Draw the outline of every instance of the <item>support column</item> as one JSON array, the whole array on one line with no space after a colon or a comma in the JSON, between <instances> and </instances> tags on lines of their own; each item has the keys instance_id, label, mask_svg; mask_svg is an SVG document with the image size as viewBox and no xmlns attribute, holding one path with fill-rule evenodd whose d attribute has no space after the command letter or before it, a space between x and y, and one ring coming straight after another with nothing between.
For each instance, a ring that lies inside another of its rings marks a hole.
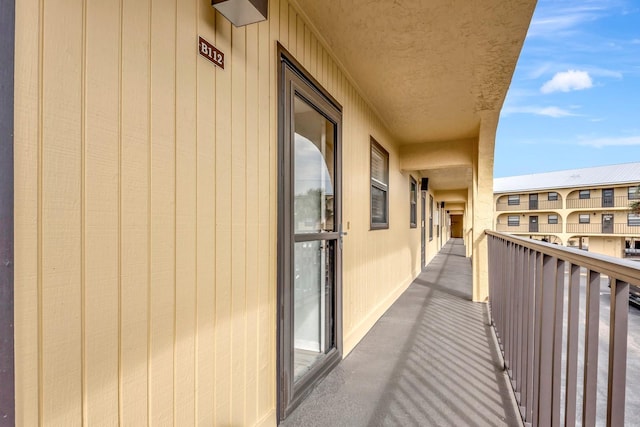
<instances>
[{"instance_id":1,"label":"support column","mask_svg":"<svg viewBox=\"0 0 640 427\"><path fill-rule=\"evenodd\" d=\"M473 196L473 186L468 189L467 200L465 207L465 233L466 257L471 258L473 254Z\"/></svg>"},{"instance_id":2,"label":"support column","mask_svg":"<svg viewBox=\"0 0 640 427\"><path fill-rule=\"evenodd\" d=\"M486 302L488 295L488 252L487 241L484 231L492 227L494 207L493 202L493 174L495 139L499 113L492 111L483 111L479 114L481 118L477 148L474 156L473 179L472 215L473 219L472 226L472 241L473 291L473 301L480 302Z\"/></svg>"}]
</instances>

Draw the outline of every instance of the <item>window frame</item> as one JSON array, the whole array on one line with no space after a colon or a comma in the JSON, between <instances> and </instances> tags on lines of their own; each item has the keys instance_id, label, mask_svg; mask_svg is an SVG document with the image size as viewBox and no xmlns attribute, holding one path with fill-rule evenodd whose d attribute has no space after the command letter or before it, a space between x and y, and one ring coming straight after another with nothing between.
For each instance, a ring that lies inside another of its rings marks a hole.
<instances>
[{"instance_id":1,"label":"window frame","mask_svg":"<svg viewBox=\"0 0 640 427\"><path fill-rule=\"evenodd\" d=\"M557 192L549 192L548 195L548 201L557 201L559 198L559 196ZM552 198L551 194L556 195Z\"/></svg>"},{"instance_id":2,"label":"window frame","mask_svg":"<svg viewBox=\"0 0 640 427\"><path fill-rule=\"evenodd\" d=\"M585 200L591 198L590 195L590 189L586 189L588 190L579 190L579 199Z\"/></svg>"},{"instance_id":3,"label":"window frame","mask_svg":"<svg viewBox=\"0 0 640 427\"><path fill-rule=\"evenodd\" d=\"M580 224L590 224L590 220L591 216L590 214L579 214L579 219L578 217L579 223ZM588 220L584 221L583 222L583 218L585 218Z\"/></svg>"},{"instance_id":4,"label":"window frame","mask_svg":"<svg viewBox=\"0 0 640 427\"><path fill-rule=\"evenodd\" d=\"M628 213L627 216L627 225L631 227L640 227L640 214L632 213Z\"/></svg>"},{"instance_id":5,"label":"window frame","mask_svg":"<svg viewBox=\"0 0 640 427\"><path fill-rule=\"evenodd\" d=\"M507 218L507 226L510 227L516 227L520 226L520 216L518 215L509 215ZM513 221L511 220L515 218L516 221L511 222Z\"/></svg>"},{"instance_id":6,"label":"window frame","mask_svg":"<svg viewBox=\"0 0 640 427\"><path fill-rule=\"evenodd\" d=\"M389 229L389 167L390 158L389 153L381 144L377 142L373 136L370 136L370 210L370 230ZM386 222L374 222L373 213L373 189L375 188L385 192L385 214ZM380 181L374 178L372 174L373 170L373 153L375 149L383 158L385 164L384 167L384 176L386 183Z\"/></svg>"},{"instance_id":7,"label":"window frame","mask_svg":"<svg viewBox=\"0 0 640 427\"><path fill-rule=\"evenodd\" d=\"M409 218L410 228L417 228L417 197L418 191L417 180L410 175L410 183L409 187L410 191L409 196L410 200L410 204L409 208L410 212Z\"/></svg>"},{"instance_id":8,"label":"window frame","mask_svg":"<svg viewBox=\"0 0 640 427\"><path fill-rule=\"evenodd\" d=\"M640 186L630 186L629 188L628 186L628 191L627 196L628 194L628 200L640 200Z\"/></svg>"},{"instance_id":9,"label":"window frame","mask_svg":"<svg viewBox=\"0 0 640 427\"><path fill-rule=\"evenodd\" d=\"M517 195L508 195L508 206L519 206L520 204L520 196L519 194ZM514 198L513 202L512 199L512 198Z\"/></svg>"},{"instance_id":10,"label":"window frame","mask_svg":"<svg viewBox=\"0 0 640 427\"><path fill-rule=\"evenodd\" d=\"M559 222L559 218L557 214L551 214L549 215L548 216L548 224L558 224ZM555 219L553 220L552 221L552 216Z\"/></svg>"}]
</instances>

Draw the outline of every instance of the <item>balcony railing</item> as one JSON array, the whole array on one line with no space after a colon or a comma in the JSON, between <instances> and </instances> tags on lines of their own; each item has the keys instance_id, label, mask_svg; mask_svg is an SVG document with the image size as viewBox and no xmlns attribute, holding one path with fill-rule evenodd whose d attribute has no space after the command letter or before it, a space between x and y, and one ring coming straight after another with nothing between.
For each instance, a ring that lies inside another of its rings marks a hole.
<instances>
[{"instance_id":1,"label":"balcony railing","mask_svg":"<svg viewBox=\"0 0 640 427\"><path fill-rule=\"evenodd\" d=\"M600 197L585 199L573 198L569 198L566 200L567 208L590 208L623 207L628 208L631 202L627 196L617 196L613 197Z\"/></svg>"},{"instance_id":2,"label":"balcony railing","mask_svg":"<svg viewBox=\"0 0 640 427\"><path fill-rule=\"evenodd\" d=\"M599 223L573 223L569 222L567 225L567 232L570 233L593 234L613 234L636 235L640 235L640 226L629 226L628 223L615 223L610 225Z\"/></svg>"},{"instance_id":3,"label":"balcony railing","mask_svg":"<svg viewBox=\"0 0 640 427\"><path fill-rule=\"evenodd\" d=\"M537 224L537 231L535 225L531 225L527 223L516 226L510 226L507 224L496 224L497 231L511 233L562 233L562 224L549 224L541 223Z\"/></svg>"},{"instance_id":4,"label":"balcony railing","mask_svg":"<svg viewBox=\"0 0 640 427\"><path fill-rule=\"evenodd\" d=\"M581 425L594 426L596 421L599 337L601 310L600 303L601 275L609 275L611 286L610 305L603 304L604 310L609 309L609 335L606 347L608 357L606 405L606 426L624 426L628 319L629 285L640 286L640 267L629 261L595 255L505 234L487 231L489 250L490 310L491 318L524 421L533 426L575 425L581 419ZM586 294L584 306L580 306L580 291ZM584 348L583 358L578 355L580 347ZM581 270L587 273L581 282ZM565 303L565 287L569 293Z\"/></svg>"},{"instance_id":5,"label":"balcony railing","mask_svg":"<svg viewBox=\"0 0 640 427\"><path fill-rule=\"evenodd\" d=\"M509 205L508 202L498 202L495 208L499 211L506 211L529 210L547 210L558 209L562 208L562 200L548 201L550 200L541 200L535 201L530 205L529 200L522 199L519 204L513 205Z\"/></svg>"}]
</instances>

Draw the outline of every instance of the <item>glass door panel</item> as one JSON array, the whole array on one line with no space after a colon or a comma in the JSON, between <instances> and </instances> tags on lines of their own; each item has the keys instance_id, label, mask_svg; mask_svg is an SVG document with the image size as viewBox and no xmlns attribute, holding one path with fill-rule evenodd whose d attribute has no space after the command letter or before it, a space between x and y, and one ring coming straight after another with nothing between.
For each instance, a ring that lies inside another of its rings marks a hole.
<instances>
[{"instance_id":1,"label":"glass door panel","mask_svg":"<svg viewBox=\"0 0 640 427\"><path fill-rule=\"evenodd\" d=\"M294 312L294 381L296 381L312 368L333 345L327 324L332 315L331 289L332 285L333 256L333 242L317 240L313 241L295 243Z\"/></svg>"},{"instance_id":2,"label":"glass door panel","mask_svg":"<svg viewBox=\"0 0 640 427\"><path fill-rule=\"evenodd\" d=\"M294 225L295 233L314 233L334 231L334 166L335 126L298 96L295 96L294 103L294 195Z\"/></svg>"},{"instance_id":3,"label":"glass door panel","mask_svg":"<svg viewBox=\"0 0 640 427\"><path fill-rule=\"evenodd\" d=\"M334 211L335 125L318 112L302 98L294 96L294 211L293 216L295 240L305 239L295 243L294 254L294 330L293 334L294 360L294 382L299 379L316 364L331 347L332 343L327 338L328 323L332 315L328 302L330 298L333 280L333 270L332 253L329 249L334 242L322 239L323 234L335 232Z\"/></svg>"}]
</instances>

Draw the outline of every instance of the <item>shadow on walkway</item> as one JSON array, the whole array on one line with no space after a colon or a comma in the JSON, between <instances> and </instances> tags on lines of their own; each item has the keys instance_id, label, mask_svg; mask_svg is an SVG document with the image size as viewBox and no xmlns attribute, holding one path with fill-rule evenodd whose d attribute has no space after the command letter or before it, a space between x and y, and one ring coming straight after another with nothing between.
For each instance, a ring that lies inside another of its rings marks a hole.
<instances>
[{"instance_id":1,"label":"shadow on walkway","mask_svg":"<svg viewBox=\"0 0 640 427\"><path fill-rule=\"evenodd\" d=\"M471 261L464 257L465 250L461 239L452 239L412 284L390 308L352 352L319 384L307 398L281 425L290 426L519 426L520 419L515 410L509 385L506 381L487 320L486 305L471 302Z\"/></svg>"}]
</instances>

